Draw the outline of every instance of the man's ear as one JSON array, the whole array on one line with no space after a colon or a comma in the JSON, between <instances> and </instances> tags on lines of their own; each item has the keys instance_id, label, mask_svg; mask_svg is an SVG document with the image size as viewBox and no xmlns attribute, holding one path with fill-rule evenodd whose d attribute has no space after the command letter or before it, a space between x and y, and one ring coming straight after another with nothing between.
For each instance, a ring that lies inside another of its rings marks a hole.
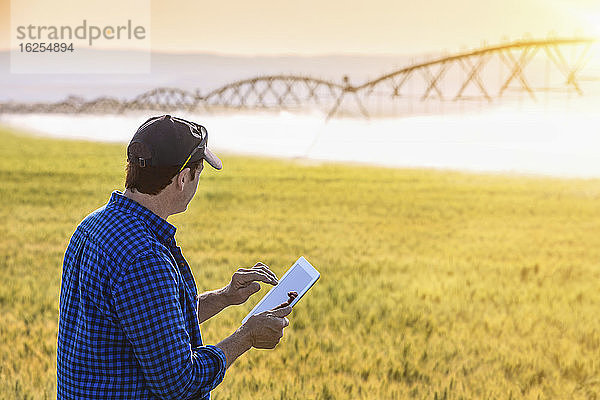
<instances>
[{"instance_id":1,"label":"man's ear","mask_svg":"<svg viewBox=\"0 0 600 400\"><path fill-rule=\"evenodd\" d=\"M185 185L189 184L190 178L190 168L188 167L186 168L185 168L181 171L175 176L177 189L181 191L183 190Z\"/></svg>"}]
</instances>

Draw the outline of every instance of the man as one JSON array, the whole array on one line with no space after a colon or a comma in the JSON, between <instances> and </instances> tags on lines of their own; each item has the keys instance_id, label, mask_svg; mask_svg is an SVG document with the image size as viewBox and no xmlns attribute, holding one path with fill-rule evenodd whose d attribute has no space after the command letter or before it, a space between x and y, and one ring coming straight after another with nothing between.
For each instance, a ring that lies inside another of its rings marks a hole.
<instances>
[{"instance_id":1,"label":"man","mask_svg":"<svg viewBox=\"0 0 600 400\"><path fill-rule=\"evenodd\" d=\"M243 303L261 288L259 282L276 285L277 277L266 265L259 263L249 269L237 269L227 287L199 295L191 270L174 238L176 228L166 221L169 216L186 210L197 189L204 161L220 171L222 163L207 147L208 133L202 125L165 115L148 119L136 132L128 147L128 160L125 192L113 192L108 203L85 218L74 232L64 257L61 291L57 357L57 399L209 399L211 390L223 380L226 369L242 354L252 348L275 348L289 322L286 317L291 311L289 304L298 294L290 293L288 302L272 310L252 317L231 335L216 345L203 345L199 324L215 315L229 305Z\"/></svg>"}]
</instances>

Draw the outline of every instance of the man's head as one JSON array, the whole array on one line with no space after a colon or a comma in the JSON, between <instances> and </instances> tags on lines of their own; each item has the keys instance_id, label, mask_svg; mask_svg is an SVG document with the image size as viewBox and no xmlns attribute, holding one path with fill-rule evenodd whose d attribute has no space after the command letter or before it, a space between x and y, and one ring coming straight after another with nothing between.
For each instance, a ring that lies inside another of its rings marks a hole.
<instances>
[{"instance_id":1,"label":"man's head","mask_svg":"<svg viewBox=\"0 0 600 400\"><path fill-rule=\"evenodd\" d=\"M151 196L161 195L178 204L179 212L184 211L195 192L197 187L204 160L216 169L222 169L222 162L207 147L208 134L206 129L198 124L168 115L164 115L149 119L137 129L127 149L127 156L128 160L125 187L130 191Z\"/></svg>"}]
</instances>

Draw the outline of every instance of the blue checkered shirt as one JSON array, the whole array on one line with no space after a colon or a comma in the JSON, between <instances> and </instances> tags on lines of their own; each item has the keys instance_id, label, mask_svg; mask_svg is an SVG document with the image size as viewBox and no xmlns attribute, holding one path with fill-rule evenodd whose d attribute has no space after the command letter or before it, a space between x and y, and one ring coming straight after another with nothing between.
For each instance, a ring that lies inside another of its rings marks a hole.
<instances>
[{"instance_id":1,"label":"blue checkered shirt","mask_svg":"<svg viewBox=\"0 0 600 400\"><path fill-rule=\"evenodd\" d=\"M174 239L176 228L136 202L115 191L106 205L87 216L76 229L65 253L62 276L57 356L57 399L210 399L210 393L224 378L226 363L224 352L215 346L203 346L197 314L197 289L191 270Z\"/></svg>"}]
</instances>

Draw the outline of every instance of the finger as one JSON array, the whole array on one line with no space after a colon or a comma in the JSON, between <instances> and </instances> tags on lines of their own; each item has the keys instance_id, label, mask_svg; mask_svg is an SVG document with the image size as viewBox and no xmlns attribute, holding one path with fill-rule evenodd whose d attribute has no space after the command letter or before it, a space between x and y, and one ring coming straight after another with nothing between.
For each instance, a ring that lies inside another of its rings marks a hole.
<instances>
[{"instance_id":1,"label":"finger","mask_svg":"<svg viewBox=\"0 0 600 400\"><path fill-rule=\"evenodd\" d=\"M276 308L272 310L271 309L270 315L282 318L290 314L292 310L292 307L288 305L289 306L287 306L280 308Z\"/></svg>"},{"instance_id":2,"label":"finger","mask_svg":"<svg viewBox=\"0 0 600 400\"><path fill-rule=\"evenodd\" d=\"M279 338L283 337L284 333L284 329L289 325L289 320L285 318L271 316L268 320L268 323L264 325L264 329L265 328L271 331L273 335L275 335Z\"/></svg>"},{"instance_id":3,"label":"finger","mask_svg":"<svg viewBox=\"0 0 600 400\"><path fill-rule=\"evenodd\" d=\"M263 273L256 270L253 270L249 272L237 272L239 281L238 282L242 284L249 283L255 281L259 281L267 283L272 285L276 285L277 283L273 278Z\"/></svg>"},{"instance_id":4,"label":"finger","mask_svg":"<svg viewBox=\"0 0 600 400\"><path fill-rule=\"evenodd\" d=\"M276 310L290 306L292 300L288 299L286 302L282 303L279 305L273 308L271 311Z\"/></svg>"},{"instance_id":5,"label":"finger","mask_svg":"<svg viewBox=\"0 0 600 400\"><path fill-rule=\"evenodd\" d=\"M259 274L265 277L270 281L277 283L277 279L273 275L268 273L261 269L256 269L252 268L248 273L249 274Z\"/></svg>"},{"instance_id":6,"label":"finger","mask_svg":"<svg viewBox=\"0 0 600 400\"><path fill-rule=\"evenodd\" d=\"M262 271L264 273L270 276L271 276L277 283L278 279L275 273L272 272L269 267L261 263L257 263L253 268L253 269Z\"/></svg>"},{"instance_id":7,"label":"finger","mask_svg":"<svg viewBox=\"0 0 600 400\"><path fill-rule=\"evenodd\" d=\"M277 281L277 278L275 274L266 267L260 266L262 267L254 267L250 270L253 271L257 271L265 274L269 276L276 281Z\"/></svg>"},{"instance_id":8,"label":"finger","mask_svg":"<svg viewBox=\"0 0 600 400\"><path fill-rule=\"evenodd\" d=\"M270 275L272 272L267 267L263 266L254 266L251 268L238 268L237 272L250 272L259 271Z\"/></svg>"},{"instance_id":9,"label":"finger","mask_svg":"<svg viewBox=\"0 0 600 400\"><path fill-rule=\"evenodd\" d=\"M297 292L288 292L288 300L284 303L277 307L279 308L283 306L291 305L292 303L298 296Z\"/></svg>"},{"instance_id":10,"label":"finger","mask_svg":"<svg viewBox=\"0 0 600 400\"><path fill-rule=\"evenodd\" d=\"M284 329L288 326L289 326L289 321L287 318L283 317L277 317L271 316L270 319L271 319L270 324L265 327L269 328L272 331L279 337L283 337L284 333Z\"/></svg>"},{"instance_id":11,"label":"finger","mask_svg":"<svg viewBox=\"0 0 600 400\"><path fill-rule=\"evenodd\" d=\"M274 349L277 345L279 342L279 340L276 341L272 340L264 340L257 343L257 347L259 348L266 349Z\"/></svg>"}]
</instances>

